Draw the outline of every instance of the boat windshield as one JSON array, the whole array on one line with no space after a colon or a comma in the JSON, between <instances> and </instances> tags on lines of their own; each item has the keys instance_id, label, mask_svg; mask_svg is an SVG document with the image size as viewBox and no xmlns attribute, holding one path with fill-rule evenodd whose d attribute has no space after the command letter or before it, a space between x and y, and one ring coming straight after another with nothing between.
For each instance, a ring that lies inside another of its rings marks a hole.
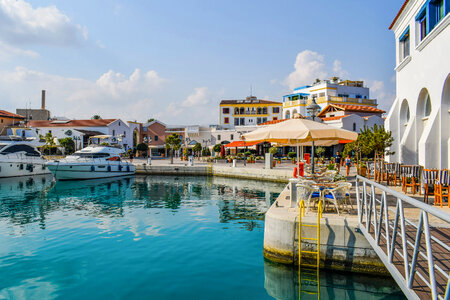
<instances>
[{"instance_id":1,"label":"boat windshield","mask_svg":"<svg viewBox=\"0 0 450 300\"><path fill-rule=\"evenodd\" d=\"M77 152L73 154L72 155L72 156L86 158L105 158L111 156L107 153L87 153Z\"/></svg>"},{"instance_id":2,"label":"boat windshield","mask_svg":"<svg viewBox=\"0 0 450 300\"><path fill-rule=\"evenodd\" d=\"M0 152L1 150L1 149L5 147L7 145L0 145Z\"/></svg>"},{"instance_id":3,"label":"boat windshield","mask_svg":"<svg viewBox=\"0 0 450 300\"><path fill-rule=\"evenodd\" d=\"M16 153L25 153L26 156L40 156L40 153L32 147L31 146L18 144L19 145L13 145L1 151L0 154L5 155ZM0 147L5 147L5 145L1 145Z\"/></svg>"}]
</instances>

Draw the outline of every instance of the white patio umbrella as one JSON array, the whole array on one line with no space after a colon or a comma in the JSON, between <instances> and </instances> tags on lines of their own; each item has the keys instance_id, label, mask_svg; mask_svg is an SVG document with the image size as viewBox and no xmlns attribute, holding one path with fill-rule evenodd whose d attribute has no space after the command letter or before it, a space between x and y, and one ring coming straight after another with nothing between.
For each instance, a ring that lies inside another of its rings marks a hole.
<instances>
[{"instance_id":1,"label":"white patio umbrella","mask_svg":"<svg viewBox=\"0 0 450 300\"><path fill-rule=\"evenodd\" d=\"M338 128L325 124L306 119L290 119L283 122L267 126L245 134L241 137L244 141L263 141L295 146L298 145L305 145L311 142L312 150L313 166L314 164L314 145L317 140L319 143L328 144L325 142L337 143L341 140L356 140L359 135L355 132Z\"/></svg>"}]
</instances>

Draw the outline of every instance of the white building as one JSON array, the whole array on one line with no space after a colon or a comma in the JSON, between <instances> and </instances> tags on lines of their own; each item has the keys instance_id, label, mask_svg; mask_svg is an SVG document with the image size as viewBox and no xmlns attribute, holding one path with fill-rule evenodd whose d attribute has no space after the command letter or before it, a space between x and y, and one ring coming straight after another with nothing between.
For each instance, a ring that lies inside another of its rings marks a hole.
<instances>
[{"instance_id":1,"label":"white building","mask_svg":"<svg viewBox=\"0 0 450 300\"><path fill-rule=\"evenodd\" d=\"M450 168L449 150L450 146L450 27L450 0L436 0L432 1L420 0L410 0L405 2L390 26L395 35L396 51L396 97L386 120L386 128L392 131L395 140L391 150L396 153L389 157L389 161L396 161L407 164L420 164L427 168Z\"/></svg>"},{"instance_id":2,"label":"white building","mask_svg":"<svg viewBox=\"0 0 450 300\"><path fill-rule=\"evenodd\" d=\"M294 114L298 113L303 116L307 116L306 106L310 104L312 99L315 98L317 103L322 109L331 104L339 104L360 105L364 106L377 107L377 103L376 99L370 99L369 88L364 87L364 81L344 81L340 80L336 77L331 78L333 79L318 81L312 85L308 85L300 87L294 89L293 93L283 96L283 118L286 119L292 118Z\"/></svg>"},{"instance_id":3,"label":"white building","mask_svg":"<svg viewBox=\"0 0 450 300\"><path fill-rule=\"evenodd\" d=\"M220 103L220 111L219 124L224 128L233 128L236 126L254 126L268 121L281 119L282 113L282 103L273 101L258 99L254 96L250 96L243 100L222 100Z\"/></svg>"},{"instance_id":4,"label":"white building","mask_svg":"<svg viewBox=\"0 0 450 300\"><path fill-rule=\"evenodd\" d=\"M88 139L91 136L103 134L104 135L111 135L115 137L122 135L124 148L128 149L133 147L133 132L139 128L138 123L131 122L130 125L120 119L90 119L86 120L60 120L38 121L31 121L27 123L28 127L33 128L37 131L38 134L45 135L50 132L52 136L58 139L69 137L75 140L76 148L77 150L87 145Z\"/></svg>"},{"instance_id":5,"label":"white building","mask_svg":"<svg viewBox=\"0 0 450 300\"><path fill-rule=\"evenodd\" d=\"M371 106L341 104L340 104L329 104L317 115L322 119L325 124L352 131L358 132L365 127L373 127L375 124L379 126L384 126L384 120L382 116L385 111L379 109Z\"/></svg>"}]
</instances>

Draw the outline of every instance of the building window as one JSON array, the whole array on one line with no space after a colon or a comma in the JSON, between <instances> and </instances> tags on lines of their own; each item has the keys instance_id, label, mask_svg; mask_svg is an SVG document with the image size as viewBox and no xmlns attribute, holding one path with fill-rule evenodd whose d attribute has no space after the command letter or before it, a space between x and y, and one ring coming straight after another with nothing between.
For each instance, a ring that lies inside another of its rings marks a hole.
<instances>
[{"instance_id":1,"label":"building window","mask_svg":"<svg viewBox=\"0 0 450 300\"><path fill-rule=\"evenodd\" d=\"M47 132L51 134L52 132L52 130L50 130Z\"/></svg>"},{"instance_id":2,"label":"building window","mask_svg":"<svg viewBox=\"0 0 450 300\"><path fill-rule=\"evenodd\" d=\"M240 125L245 125L245 118L240 118Z\"/></svg>"},{"instance_id":3,"label":"building window","mask_svg":"<svg viewBox=\"0 0 450 300\"><path fill-rule=\"evenodd\" d=\"M234 110L234 114L237 114L235 115L239 114L239 108L236 107Z\"/></svg>"},{"instance_id":4,"label":"building window","mask_svg":"<svg viewBox=\"0 0 450 300\"><path fill-rule=\"evenodd\" d=\"M235 118L234 121L234 125L237 126L239 125L239 118Z\"/></svg>"},{"instance_id":5,"label":"building window","mask_svg":"<svg viewBox=\"0 0 450 300\"><path fill-rule=\"evenodd\" d=\"M115 130L113 130L112 135L115 136Z\"/></svg>"},{"instance_id":6,"label":"building window","mask_svg":"<svg viewBox=\"0 0 450 300\"><path fill-rule=\"evenodd\" d=\"M118 125L121 126L121 123L119 121Z\"/></svg>"},{"instance_id":7,"label":"building window","mask_svg":"<svg viewBox=\"0 0 450 300\"><path fill-rule=\"evenodd\" d=\"M244 114L245 109L243 108L245 107L240 107L239 110L239 114Z\"/></svg>"},{"instance_id":8,"label":"building window","mask_svg":"<svg viewBox=\"0 0 450 300\"><path fill-rule=\"evenodd\" d=\"M275 120L279 120L278 119L277 117L273 117L274 122Z\"/></svg>"},{"instance_id":9,"label":"building window","mask_svg":"<svg viewBox=\"0 0 450 300\"><path fill-rule=\"evenodd\" d=\"M257 114L261 114L262 110L261 107L258 107L257 110Z\"/></svg>"},{"instance_id":10,"label":"building window","mask_svg":"<svg viewBox=\"0 0 450 300\"><path fill-rule=\"evenodd\" d=\"M261 118L259 116L257 119L257 124L260 124L261 122Z\"/></svg>"},{"instance_id":11,"label":"building window","mask_svg":"<svg viewBox=\"0 0 450 300\"><path fill-rule=\"evenodd\" d=\"M272 111L274 114L278 114L280 112L280 108L278 107L274 107L273 106Z\"/></svg>"},{"instance_id":12,"label":"building window","mask_svg":"<svg viewBox=\"0 0 450 300\"><path fill-rule=\"evenodd\" d=\"M353 123L353 131L356 131L356 123Z\"/></svg>"},{"instance_id":13,"label":"building window","mask_svg":"<svg viewBox=\"0 0 450 300\"><path fill-rule=\"evenodd\" d=\"M231 141L232 140L234 139L234 135L232 133L230 136Z\"/></svg>"},{"instance_id":14,"label":"building window","mask_svg":"<svg viewBox=\"0 0 450 300\"><path fill-rule=\"evenodd\" d=\"M267 107L263 107L262 112L262 114L267 114Z\"/></svg>"},{"instance_id":15,"label":"building window","mask_svg":"<svg viewBox=\"0 0 450 300\"><path fill-rule=\"evenodd\" d=\"M155 141L158 141L159 139L159 138L156 134L154 137Z\"/></svg>"},{"instance_id":16,"label":"building window","mask_svg":"<svg viewBox=\"0 0 450 300\"><path fill-rule=\"evenodd\" d=\"M223 114L229 114L230 111L229 108L223 108L222 112L223 110Z\"/></svg>"},{"instance_id":17,"label":"building window","mask_svg":"<svg viewBox=\"0 0 450 300\"><path fill-rule=\"evenodd\" d=\"M3 119L1 119L1 123L3 123Z\"/></svg>"},{"instance_id":18,"label":"building window","mask_svg":"<svg viewBox=\"0 0 450 300\"><path fill-rule=\"evenodd\" d=\"M410 34L409 27L408 27L401 36L399 40L400 60L400 62L410 55Z\"/></svg>"},{"instance_id":19,"label":"building window","mask_svg":"<svg viewBox=\"0 0 450 300\"><path fill-rule=\"evenodd\" d=\"M224 123L227 124L229 124L229 118L227 117L224 118Z\"/></svg>"},{"instance_id":20,"label":"building window","mask_svg":"<svg viewBox=\"0 0 450 300\"><path fill-rule=\"evenodd\" d=\"M125 130L123 135L125 136L123 137L126 137L126 133Z\"/></svg>"},{"instance_id":21,"label":"building window","mask_svg":"<svg viewBox=\"0 0 450 300\"><path fill-rule=\"evenodd\" d=\"M222 140L221 139L221 135L218 135L217 138L218 141Z\"/></svg>"},{"instance_id":22,"label":"building window","mask_svg":"<svg viewBox=\"0 0 450 300\"><path fill-rule=\"evenodd\" d=\"M265 118L262 118L262 122L264 123L267 122L267 117L263 117Z\"/></svg>"}]
</instances>

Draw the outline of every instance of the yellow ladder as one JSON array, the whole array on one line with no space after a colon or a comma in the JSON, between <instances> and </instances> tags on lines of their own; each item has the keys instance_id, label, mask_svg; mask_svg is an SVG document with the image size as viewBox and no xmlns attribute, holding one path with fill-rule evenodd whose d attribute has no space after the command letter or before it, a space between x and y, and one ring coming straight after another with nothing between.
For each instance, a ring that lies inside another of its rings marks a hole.
<instances>
[{"instance_id":1,"label":"yellow ladder","mask_svg":"<svg viewBox=\"0 0 450 300\"><path fill-rule=\"evenodd\" d=\"M208 175L212 175L213 171L213 161L207 161L207 173Z\"/></svg>"},{"instance_id":2,"label":"yellow ladder","mask_svg":"<svg viewBox=\"0 0 450 300\"><path fill-rule=\"evenodd\" d=\"M318 299L320 299L320 285L319 278L320 256L320 220L322 216L323 208L322 201L319 201L317 213L317 225L307 224L303 224L302 219L305 215L305 205L304 200L301 200L299 207L299 236L298 243L299 251L298 255L299 267L298 271L299 273L299 299L301 299L301 294L306 293L312 295L318 295ZM313 227L317 228L317 232L316 237L302 237L302 226L307 227ZM301 257L302 259L302 253L312 254L316 254L316 264L302 264ZM316 251L312 251L302 250L302 240L316 241ZM308 286L314 285L316 287L316 291L302 289L302 281L309 282ZM302 270L301 267L306 267L307 269Z\"/></svg>"}]
</instances>

